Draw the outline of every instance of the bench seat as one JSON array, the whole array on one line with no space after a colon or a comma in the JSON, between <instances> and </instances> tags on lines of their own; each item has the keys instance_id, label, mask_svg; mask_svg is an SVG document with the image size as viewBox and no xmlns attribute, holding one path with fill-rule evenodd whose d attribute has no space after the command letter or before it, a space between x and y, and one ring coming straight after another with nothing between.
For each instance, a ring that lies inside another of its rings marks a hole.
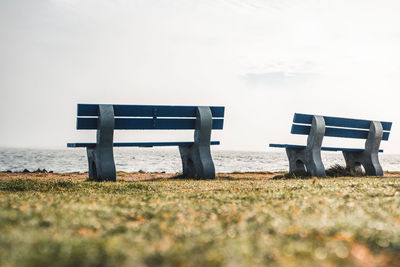
<instances>
[{"instance_id":1,"label":"bench seat","mask_svg":"<svg viewBox=\"0 0 400 267\"><path fill-rule=\"evenodd\" d=\"M190 146L194 144L194 142L144 142L126 143L120 142L118 143L113 143L114 148L115 147L145 147L164 146ZM69 143L68 142L67 147L75 148L82 147L95 147L97 143ZM220 141L212 141L211 140L210 145L220 145Z\"/></svg>"},{"instance_id":2,"label":"bench seat","mask_svg":"<svg viewBox=\"0 0 400 267\"><path fill-rule=\"evenodd\" d=\"M346 148L328 147L321 147L321 150L328 151L336 151L334 152L341 151L360 152L364 151L364 149L350 148ZM284 148L292 148L305 149L306 147L307 146L298 145L280 144L270 144L269 147ZM384 152L384 150L380 149L379 152Z\"/></svg>"}]
</instances>

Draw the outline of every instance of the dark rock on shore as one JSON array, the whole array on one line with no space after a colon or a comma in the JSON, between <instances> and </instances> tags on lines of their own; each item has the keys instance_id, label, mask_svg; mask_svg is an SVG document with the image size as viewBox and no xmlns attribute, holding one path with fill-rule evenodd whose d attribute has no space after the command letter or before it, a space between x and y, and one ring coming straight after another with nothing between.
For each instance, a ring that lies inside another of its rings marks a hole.
<instances>
[{"instance_id":1,"label":"dark rock on shore","mask_svg":"<svg viewBox=\"0 0 400 267\"><path fill-rule=\"evenodd\" d=\"M37 170L33 171L29 171L29 170L25 168L22 172L23 173L53 173L53 171L47 171L46 169L42 169L38 168ZM12 171L8 170L5 172L12 173Z\"/></svg>"}]
</instances>

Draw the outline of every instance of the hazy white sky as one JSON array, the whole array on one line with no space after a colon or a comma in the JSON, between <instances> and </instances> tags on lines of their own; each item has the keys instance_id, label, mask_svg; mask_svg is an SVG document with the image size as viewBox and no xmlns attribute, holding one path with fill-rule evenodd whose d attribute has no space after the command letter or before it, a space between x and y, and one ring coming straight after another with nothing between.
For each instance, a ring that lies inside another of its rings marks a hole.
<instances>
[{"instance_id":1,"label":"hazy white sky","mask_svg":"<svg viewBox=\"0 0 400 267\"><path fill-rule=\"evenodd\" d=\"M390 121L394 122L389 142L383 142L382 146L388 153L400 153L400 109L399 105L400 73L400 0L249 0L245 1L233 0L141 0L0 0L0 146L37 147L64 147L67 142L94 140L95 134L75 130L76 103L101 103L191 105L222 105L226 107L225 130L213 134L214 139L223 142L219 149L266 150L269 143L287 143L304 144L306 138L290 135L290 125L294 112ZM167 133L130 132L116 134L117 141L168 140L192 137L192 133ZM337 140L325 138L324 145L336 145L361 146L362 140Z\"/></svg>"}]
</instances>

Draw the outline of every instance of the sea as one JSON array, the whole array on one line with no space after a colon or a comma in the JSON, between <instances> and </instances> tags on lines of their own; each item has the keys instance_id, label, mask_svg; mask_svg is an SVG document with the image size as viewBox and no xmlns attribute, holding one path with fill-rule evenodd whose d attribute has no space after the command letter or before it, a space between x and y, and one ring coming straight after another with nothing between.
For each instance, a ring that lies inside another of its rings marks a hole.
<instances>
[{"instance_id":1,"label":"sea","mask_svg":"<svg viewBox=\"0 0 400 267\"><path fill-rule=\"evenodd\" d=\"M34 171L38 169L60 173L87 172L88 168L86 153L85 148L57 149L34 149L12 148L0 148L0 171L8 171L17 172L25 170ZM140 171L149 172L155 172L178 173L182 171L181 161L178 149L164 148L114 148L114 154L117 171L134 172ZM288 161L284 151L278 152L244 151L212 150L212 155L217 173L245 172L270 171L272 172L288 170ZM381 154L379 159L384 170L391 171L400 171L400 155L390 154ZM326 168L336 164L345 165L342 154L338 152L322 152L323 161Z\"/></svg>"}]
</instances>

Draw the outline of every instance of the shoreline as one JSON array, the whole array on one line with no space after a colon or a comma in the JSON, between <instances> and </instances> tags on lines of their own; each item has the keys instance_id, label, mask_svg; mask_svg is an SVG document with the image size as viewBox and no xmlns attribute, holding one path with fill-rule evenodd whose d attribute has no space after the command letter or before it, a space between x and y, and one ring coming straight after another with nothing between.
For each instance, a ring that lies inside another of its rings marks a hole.
<instances>
[{"instance_id":1,"label":"shoreline","mask_svg":"<svg viewBox=\"0 0 400 267\"><path fill-rule=\"evenodd\" d=\"M19 179L61 180L76 181L82 181L80 182L88 181L88 173L86 172L82 173L78 172L65 173L43 172L8 172L0 171L0 180ZM208 180L185 178L176 178L182 173L151 172L129 172L117 171L117 182L151 181L158 180L175 180L177 181L182 180L189 181L187 180L198 181L214 181L212 180ZM215 181L222 180L274 180L273 177L286 174L287 172L282 171L278 172L262 171L256 171L254 172L241 172L217 173ZM358 179L379 178L383 179L388 178L400 178L400 171L385 171L382 177L367 176L355 177L351 176L335 177L324 177L296 178L276 179L279 180L301 180L324 179L341 179L345 178L350 179Z\"/></svg>"}]
</instances>

